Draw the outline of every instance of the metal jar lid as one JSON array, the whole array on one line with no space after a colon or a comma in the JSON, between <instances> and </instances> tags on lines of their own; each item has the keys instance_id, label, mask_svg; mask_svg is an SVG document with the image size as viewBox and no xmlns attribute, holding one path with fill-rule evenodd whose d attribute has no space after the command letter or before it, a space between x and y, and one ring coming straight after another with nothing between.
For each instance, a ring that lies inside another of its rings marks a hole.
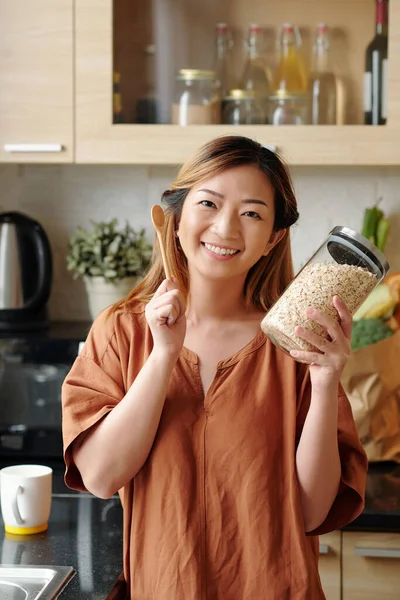
<instances>
[{"instance_id":1,"label":"metal jar lid","mask_svg":"<svg viewBox=\"0 0 400 600\"><path fill-rule=\"evenodd\" d=\"M365 268L375 273L380 278L384 277L389 269L389 264L382 252L366 238L360 234L347 227L341 226L337 226L330 231L327 240L327 248L330 254L335 261L340 264L348 264Z\"/></svg>"},{"instance_id":2,"label":"metal jar lid","mask_svg":"<svg viewBox=\"0 0 400 600\"><path fill-rule=\"evenodd\" d=\"M268 96L269 101L276 101L301 102L305 102L307 98L306 94L303 92L288 92L285 90L277 90Z\"/></svg>"},{"instance_id":3,"label":"metal jar lid","mask_svg":"<svg viewBox=\"0 0 400 600\"><path fill-rule=\"evenodd\" d=\"M249 100L247 99L255 100L257 97L256 92L253 90L239 89L234 89L230 90L227 96L225 96L224 100Z\"/></svg>"},{"instance_id":4,"label":"metal jar lid","mask_svg":"<svg viewBox=\"0 0 400 600\"><path fill-rule=\"evenodd\" d=\"M177 80L215 80L216 76L216 72L208 70L190 69L180 69L177 76Z\"/></svg>"}]
</instances>

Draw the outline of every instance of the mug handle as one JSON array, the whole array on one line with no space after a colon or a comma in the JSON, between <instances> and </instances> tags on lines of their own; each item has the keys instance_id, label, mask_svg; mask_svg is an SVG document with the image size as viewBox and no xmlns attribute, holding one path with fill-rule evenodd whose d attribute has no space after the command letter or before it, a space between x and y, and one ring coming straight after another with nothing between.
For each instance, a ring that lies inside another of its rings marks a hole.
<instances>
[{"instance_id":1,"label":"mug handle","mask_svg":"<svg viewBox=\"0 0 400 600\"><path fill-rule=\"evenodd\" d=\"M24 490L22 486L18 486L15 496L13 497L12 504L12 509L14 517L16 521L19 525L24 525L25 521L21 516L18 506L18 495L23 493Z\"/></svg>"}]
</instances>

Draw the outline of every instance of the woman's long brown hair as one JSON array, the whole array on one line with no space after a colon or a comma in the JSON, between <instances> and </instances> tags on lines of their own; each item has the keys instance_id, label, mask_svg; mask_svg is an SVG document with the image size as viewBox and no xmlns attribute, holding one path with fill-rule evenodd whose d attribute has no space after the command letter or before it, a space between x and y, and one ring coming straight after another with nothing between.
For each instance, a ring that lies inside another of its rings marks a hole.
<instances>
[{"instance_id":1,"label":"woman's long brown hair","mask_svg":"<svg viewBox=\"0 0 400 600\"><path fill-rule=\"evenodd\" d=\"M161 201L165 212L165 224L163 234L163 239L172 274L186 297L189 290L189 278L186 258L175 235L186 196L192 188L202 181L210 178L219 172L242 165L256 165L265 175L274 189L275 212L274 231L286 230L285 235L266 257L262 257L250 270L246 278L244 292L247 304L267 311L278 298L293 278L293 267L291 253L289 228L298 218L297 204L288 168L279 156L253 140L242 136L225 136L213 140L202 146L195 156L187 161L181 169L176 180L164 194ZM143 279L126 298L113 305L111 312L137 301L147 303L165 278L160 248L156 240L154 247L151 267Z\"/></svg>"}]
</instances>

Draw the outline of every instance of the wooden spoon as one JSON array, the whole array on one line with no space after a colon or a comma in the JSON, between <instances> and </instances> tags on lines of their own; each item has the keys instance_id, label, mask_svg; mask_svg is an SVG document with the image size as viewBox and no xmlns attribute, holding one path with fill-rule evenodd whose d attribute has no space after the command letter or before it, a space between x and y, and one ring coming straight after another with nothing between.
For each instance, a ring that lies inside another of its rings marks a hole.
<instances>
[{"instance_id":1,"label":"wooden spoon","mask_svg":"<svg viewBox=\"0 0 400 600\"><path fill-rule=\"evenodd\" d=\"M163 263L166 279L171 279L171 274L169 269L164 246L163 242L162 233L165 221L165 217L163 209L160 205L153 205L151 210L151 214L152 222L157 234L162 256Z\"/></svg>"}]
</instances>

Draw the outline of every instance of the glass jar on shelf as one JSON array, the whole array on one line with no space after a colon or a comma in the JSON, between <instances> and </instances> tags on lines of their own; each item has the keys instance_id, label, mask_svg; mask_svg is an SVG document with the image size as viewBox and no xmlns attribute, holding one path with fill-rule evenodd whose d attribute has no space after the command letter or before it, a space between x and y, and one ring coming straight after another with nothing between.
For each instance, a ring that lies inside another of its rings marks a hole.
<instances>
[{"instance_id":1,"label":"glass jar on shelf","mask_svg":"<svg viewBox=\"0 0 400 600\"><path fill-rule=\"evenodd\" d=\"M247 125L264 124L266 119L263 104L257 96L256 92L251 90L233 89L229 93L223 100L222 123L233 125Z\"/></svg>"},{"instance_id":2,"label":"glass jar on shelf","mask_svg":"<svg viewBox=\"0 0 400 600\"><path fill-rule=\"evenodd\" d=\"M175 95L172 110L172 124L184 126L189 125L196 125L219 124L221 120L221 98L219 94L215 71L188 69L181 69L176 78L176 84Z\"/></svg>"},{"instance_id":3,"label":"glass jar on shelf","mask_svg":"<svg viewBox=\"0 0 400 600\"><path fill-rule=\"evenodd\" d=\"M307 95L298 93L290 93L279 89L277 92L269 97L268 123L272 125L300 125L307 124L308 120L308 112Z\"/></svg>"}]
</instances>

